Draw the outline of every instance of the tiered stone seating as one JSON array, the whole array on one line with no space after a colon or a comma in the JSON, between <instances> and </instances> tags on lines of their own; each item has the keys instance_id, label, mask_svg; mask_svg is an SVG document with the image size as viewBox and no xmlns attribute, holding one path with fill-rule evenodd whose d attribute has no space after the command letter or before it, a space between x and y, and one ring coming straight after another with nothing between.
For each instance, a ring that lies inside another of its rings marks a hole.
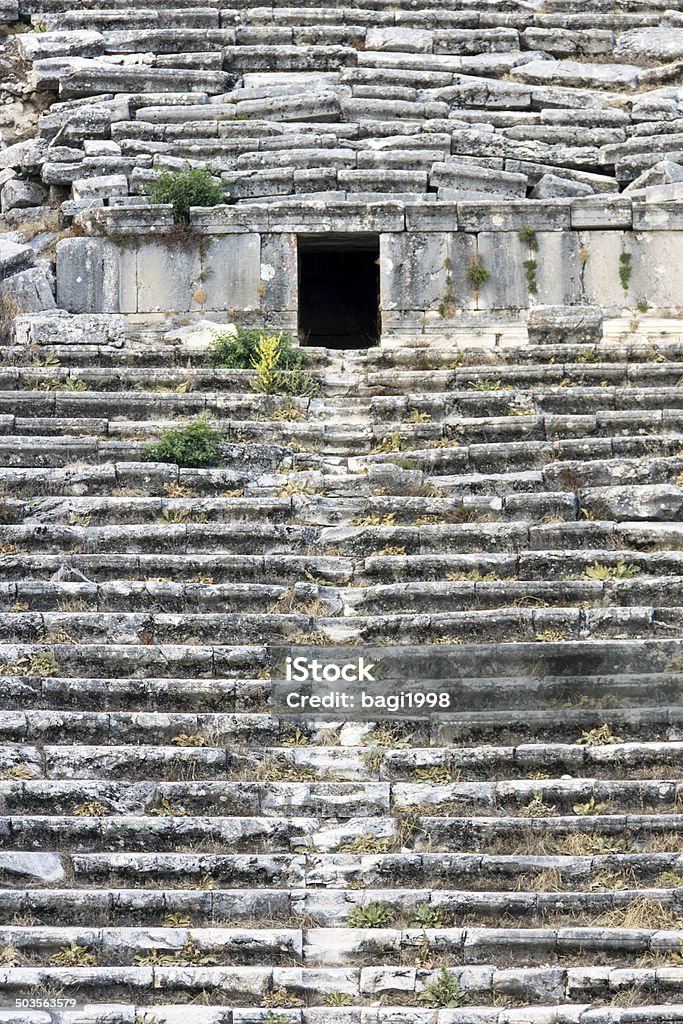
<instances>
[{"instance_id":1,"label":"tiered stone seating","mask_svg":"<svg viewBox=\"0 0 683 1024\"><path fill-rule=\"evenodd\" d=\"M453 11L426 0L402 10L369 0L351 6L281 5L262 7L238 2L229 8L173 4L130 10L124 5L42 3L26 9L37 32L17 35L10 47L37 88L60 94L39 122L42 144L33 145L30 164L61 197L87 206L140 190L162 170L188 162L211 168L240 203L271 197L335 194L338 199L452 199L521 195L539 199L645 187L667 180L653 167L665 157L678 167L683 153L683 137L676 81L683 17L676 4L596 9L587 14L555 3L542 9L513 4L505 8L475 0ZM1 164L18 171L26 168L26 147L21 143L4 151ZM94 137L112 144L101 150L92 147Z\"/></svg>"},{"instance_id":2,"label":"tiered stone seating","mask_svg":"<svg viewBox=\"0 0 683 1024\"><path fill-rule=\"evenodd\" d=\"M676 219L683 159L680 65L683 4L675 0L520 3L359 0L350 5L163 2L148 7L123 0L0 0L3 45L0 282L0 1018L19 1024L658 1024L683 1019L682 691L683 687L683 333L674 320L609 321L597 342L548 328L543 339L468 306L458 333L433 309L418 328L398 306L386 308L384 347L361 352L310 349L317 394L293 399L256 393L252 371L216 369L194 349L165 343L158 321L58 314L37 343L26 310L55 308L52 248L61 233L82 234L90 209L104 235L137 237L171 227L171 210L145 210L145 186L166 168L209 167L256 234L297 203L294 222L346 207L367 232L367 203L393 200L411 231L429 203L457 213L460 231L478 230L484 199L538 207L556 196L573 202L559 217L568 230ZM411 646L450 667L442 684L458 699L451 714L365 720L280 713L276 703L277 650L286 645L378 650ZM224 429L222 466L189 469L149 459L148 444L200 415ZM624 204L586 209L583 196L623 194ZM191 217L206 234L226 209Z\"/></svg>"},{"instance_id":3,"label":"tiered stone seating","mask_svg":"<svg viewBox=\"0 0 683 1024\"><path fill-rule=\"evenodd\" d=\"M0 658L2 669L0 977L7 998L57 990L113 1020L354 1022L642 1022L680 1019L681 1012L681 669L680 390L683 338L675 335L492 349L470 346L314 354L319 396L293 400L300 419L276 418L286 399L255 394L250 371L207 370L197 356L143 332L120 348L120 332L101 325L88 344L4 347L0 381L0 483L3 487ZM273 644L413 642L451 656L460 678L457 713L437 719L334 721L276 714L270 702ZM146 443L201 413L225 426L229 468L190 469L142 460ZM431 997L443 966L451 980L442 1005ZM69 1008L53 1012L59 1021L76 1021Z\"/></svg>"}]
</instances>

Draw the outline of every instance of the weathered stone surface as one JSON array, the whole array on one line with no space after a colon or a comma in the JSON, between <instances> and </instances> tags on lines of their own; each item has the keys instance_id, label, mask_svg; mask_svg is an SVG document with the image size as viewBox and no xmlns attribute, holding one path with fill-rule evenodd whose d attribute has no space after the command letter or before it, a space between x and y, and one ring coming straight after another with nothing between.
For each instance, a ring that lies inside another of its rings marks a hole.
<instances>
[{"instance_id":1,"label":"weathered stone surface","mask_svg":"<svg viewBox=\"0 0 683 1024\"><path fill-rule=\"evenodd\" d=\"M614 51L615 55L628 59L635 57L640 58L644 57L661 60L679 60L683 51L683 28L669 27L664 28L654 27L632 29L619 34Z\"/></svg>"},{"instance_id":2,"label":"weathered stone surface","mask_svg":"<svg viewBox=\"0 0 683 1024\"><path fill-rule=\"evenodd\" d=\"M558 343L560 339L565 343L592 344L599 342L602 334L602 310L596 306L584 306L573 308L548 306L532 308L529 313L528 323L529 339L532 344L541 344Z\"/></svg>"},{"instance_id":3,"label":"weathered stone surface","mask_svg":"<svg viewBox=\"0 0 683 1024\"><path fill-rule=\"evenodd\" d=\"M4 279L32 265L34 261L34 254L32 248L27 245L22 245L7 239L0 239L0 279Z\"/></svg>"},{"instance_id":4,"label":"weathered stone surface","mask_svg":"<svg viewBox=\"0 0 683 1024\"><path fill-rule=\"evenodd\" d=\"M637 65L621 64L600 64L580 63L566 60L558 61L534 60L511 70L511 75L526 82L544 84L553 84L581 88L636 88L640 69Z\"/></svg>"},{"instance_id":5,"label":"weathered stone surface","mask_svg":"<svg viewBox=\"0 0 683 1024\"><path fill-rule=\"evenodd\" d=\"M31 182L25 182L14 179L8 181L4 184L0 195L1 203L1 209L3 213L13 209L25 209L36 206L40 206L44 201L46 196L46 191L41 185Z\"/></svg>"},{"instance_id":6,"label":"weathered stone surface","mask_svg":"<svg viewBox=\"0 0 683 1024\"><path fill-rule=\"evenodd\" d=\"M546 174L541 177L530 193L530 199L548 199L588 195L593 193L592 187L588 184L551 174Z\"/></svg>"}]
</instances>

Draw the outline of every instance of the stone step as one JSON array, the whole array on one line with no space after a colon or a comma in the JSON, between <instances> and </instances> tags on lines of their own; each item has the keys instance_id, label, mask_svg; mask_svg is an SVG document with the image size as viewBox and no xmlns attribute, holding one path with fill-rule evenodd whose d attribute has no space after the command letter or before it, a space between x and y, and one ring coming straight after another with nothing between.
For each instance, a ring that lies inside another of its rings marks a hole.
<instances>
[{"instance_id":1,"label":"stone step","mask_svg":"<svg viewBox=\"0 0 683 1024\"><path fill-rule=\"evenodd\" d=\"M251 683L231 688L225 684L196 686L192 692L206 698L208 707L225 697L228 710L199 714L181 711L148 711L151 693L182 707L184 698L178 696L178 686L164 680L134 687L118 682L112 684L111 712L71 710L84 694L86 707L98 699L103 706L101 680L59 679L39 685L29 676L9 676L7 704L41 701L40 692L45 691L44 703L57 705L54 710L6 711L0 724L4 743L34 743L41 740L70 749L74 743L105 746L171 744L174 740L197 736L215 744L230 743L246 758L249 750L290 744L300 737L326 740L340 732L328 718L314 721L296 713L280 718L256 709L264 707L264 688ZM444 716L436 722L413 718L412 741L438 748L454 744L522 746L526 744L561 744L598 741L605 735L636 744L644 727L661 743L679 742L682 715L673 707L652 707L653 701L664 698L652 694L645 707L632 709L613 708L609 705L629 702L621 697L614 698L609 692L593 700L578 686L571 689L556 687L545 708L522 703L505 714L494 710L458 711L457 716ZM114 710L131 691L144 713ZM487 707L479 695L464 706ZM377 712L377 721L395 723L396 718ZM238 709L247 706L251 710L231 712L232 701ZM529 764L543 764L543 760L531 758ZM432 763L425 757L426 768Z\"/></svg>"},{"instance_id":2,"label":"stone step","mask_svg":"<svg viewBox=\"0 0 683 1024\"><path fill-rule=\"evenodd\" d=\"M84 779L0 781L0 800L6 814L53 815L100 817L121 814L144 816L162 812L164 807L179 808L178 816L219 816L279 818L289 814L320 816L327 811L331 819L376 818L391 814L417 813L422 816L485 816L505 818L518 815L537 816L548 820L556 816L579 814L575 806L601 809L592 813L610 816L631 813L645 815L677 814L683 784L672 780L608 780L588 778L565 780L551 778L546 780L505 780L497 782L466 782L446 783L350 781L263 782L202 780L194 782L174 781L134 783ZM80 809L94 805L100 809L96 815Z\"/></svg>"},{"instance_id":3,"label":"stone step","mask_svg":"<svg viewBox=\"0 0 683 1024\"><path fill-rule=\"evenodd\" d=\"M39 583L5 584L0 590L0 607L17 615L20 608L29 608L31 613L72 613L77 609L87 614L130 613L138 612L197 615L236 614L265 614L288 610L306 612L313 604L327 615L370 618L390 614L442 614L491 612L496 609L526 609L557 608L561 618L570 619L570 609L621 609L625 616L628 608L652 607L657 623L672 622L683 602L683 573L677 577L640 577L636 580L604 581L587 578L578 581L532 582L445 582L403 583L339 588L300 584L292 588L281 585L248 583L219 585L121 581L110 584L47 584ZM466 620L473 628L483 616L476 616ZM602 573L593 563L589 568L589 575ZM15 635L24 637L22 625L17 622ZM657 613L658 606L669 608L668 612ZM591 622L588 615L584 629Z\"/></svg>"},{"instance_id":4,"label":"stone step","mask_svg":"<svg viewBox=\"0 0 683 1024\"><path fill-rule=\"evenodd\" d=\"M589 746L581 743L582 735L572 744L533 744L510 747L438 748L432 747L385 751L375 764L366 747L332 746L276 747L234 755L221 748L211 746L209 736L179 734L172 745L99 746L79 744L41 748L16 744L0 748L1 775L8 780L20 774L35 779L137 780L144 771L146 780L179 780L189 775L199 779L269 777L303 781L367 781L416 782L426 778L484 780L490 777L522 778L531 776L540 764L553 771L558 779L564 772L576 778L653 778L675 782L681 777L682 742L623 742L612 734L608 744ZM171 680L158 680L146 686L134 682L94 680L61 689L55 679L41 691L43 702L56 702L67 693L82 700L84 710L105 694L105 685L111 686L111 697L104 703L114 709L127 696L131 711L135 705L148 710L153 697L172 702L176 711L182 699ZM217 680L213 688L197 685L188 701L200 695L225 705L241 700L241 710L256 702L257 690L268 693L268 685L259 681L232 683ZM647 688L659 684L655 677L645 677L606 697L615 706L647 699ZM539 696L539 705L572 708L566 685L555 689L566 697ZM482 705L510 692L492 682L491 691ZM605 703L605 698L595 695L594 704ZM28 685L24 691L27 702L32 697ZM473 696L467 693L468 703L477 706ZM591 697L583 693L583 701L589 706ZM665 680L671 693L673 681ZM336 730L338 742L345 736Z\"/></svg>"},{"instance_id":5,"label":"stone step","mask_svg":"<svg viewBox=\"0 0 683 1024\"><path fill-rule=\"evenodd\" d=\"M3 865L7 879L17 883L19 893L27 878L52 886L65 880L67 870L74 886L69 891L75 896L79 889L91 887L156 891L165 888L168 895L191 883L194 896L200 896L198 883L205 877L207 891L236 887L246 895L252 888L273 899L290 886L301 898L303 882L313 894L322 889L358 891L357 882L379 891L427 889L437 894L449 888L459 888L469 893L524 891L520 886L529 885L534 893L546 891L541 886L554 883L557 892L598 891L610 887L605 881L613 871L648 888L658 887L658 881L678 874L682 866L679 852L636 853L624 852L542 855L525 854L437 853L382 853L379 839L376 852L363 854L327 853L254 854L248 858L232 854L131 852L99 853L4 852ZM36 899L42 898L42 888L34 888Z\"/></svg>"},{"instance_id":6,"label":"stone step","mask_svg":"<svg viewBox=\"0 0 683 1024\"><path fill-rule=\"evenodd\" d=\"M411 889L391 890L389 904L386 889L318 891L282 890L267 891L168 889L141 892L136 889L101 890L97 889L1 890L0 927L11 928L13 915L31 912L39 928L58 915L61 929L82 926L112 930L152 927L158 929L165 920L189 921L193 929L253 927L253 921L277 921L279 928L294 927L306 916L322 927L343 927L356 909L376 903L391 907L393 922L402 919L409 928L421 914L440 923L435 927L453 927L456 921L465 921L469 926L490 925L492 918L507 916L512 928L522 920L523 926L565 925L597 919L611 913L626 912L636 900L655 903L674 917L679 907L675 888L632 886L615 891L518 892ZM15 944L25 957L35 953L30 947Z\"/></svg>"}]
</instances>

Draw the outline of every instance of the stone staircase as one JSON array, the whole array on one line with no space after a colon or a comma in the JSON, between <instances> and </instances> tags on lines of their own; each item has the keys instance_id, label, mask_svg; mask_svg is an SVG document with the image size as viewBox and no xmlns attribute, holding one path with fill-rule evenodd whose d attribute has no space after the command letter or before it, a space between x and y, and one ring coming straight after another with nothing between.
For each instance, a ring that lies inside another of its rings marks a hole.
<instances>
[{"instance_id":1,"label":"stone staircase","mask_svg":"<svg viewBox=\"0 0 683 1024\"><path fill-rule=\"evenodd\" d=\"M659 332L645 320L626 340L611 323L599 344L519 344L502 332L499 347L411 344L359 352L311 351L318 394L293 400L254 392L252 371L219 370L154 331L129 328L125 342L100 319L71 317L55 326L65 343L5 346L0 353L1 608L0 819L0 987L4 1004L32 997L57 1000L50 1008L0 1011L4 1020L47 1021L346 1024L635 1024L683 1019L682 688L683 334ZM364 720L275 713L272 700L276 650L303 644L359 650L411 644L447 666L444 685L458 697L453 714ZM148 442L199 415L225 430L223 466L199 470L146 460Z\"/></svg>"},{"instance_id":2,"label":"stone staircase","mask_svg":"<svg viewBox=\"0 0 683 1024\"><path fill-rule=\"evenodd\" d=\"M611 195L627 189L636 193L680 181L683 156L682 108L679 93L683 6L675 0L593 4L589 13L565 2L496 4L473 0L448 10L433 0L417 0L405 9L374 0L339 6L307 4L260 7L237 0L232 6L161 3L152 8L86 0L77 6L48 0L8 0L18 30L0 54L10 98L44 94L36 138L20 138L0 153L0 167L31 184L31 194L10 184L2 206L15 226L44 219L59 201L63 223L89 208L135 200L161 171L191 165L210 168L235 203L321 199L366 203L386 200L420 202Z\"/></svg>"}]
</instances>

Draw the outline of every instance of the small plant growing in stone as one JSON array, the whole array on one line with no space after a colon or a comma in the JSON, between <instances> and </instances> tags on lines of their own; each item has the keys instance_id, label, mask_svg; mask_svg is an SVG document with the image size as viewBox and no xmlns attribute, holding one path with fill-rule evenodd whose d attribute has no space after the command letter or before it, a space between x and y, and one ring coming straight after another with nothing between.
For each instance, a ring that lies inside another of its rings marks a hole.
<instances>
[{"instance_id":1,"label":"small plant growing in stone","mask_svg":"<svg viewBox=\"0 0 683 1024\"><path fill-rule=\"evenodd\" d=\"M619 258L619 277L622 287L625 292L628 290L632 272L632 257L630 253L622 252Z\"/></svg>"},{"instance_id":2,"label":"small plant growing in stone","mask_svg":"<svg viewBox=\"0 0 683 1024\"><path fill-rule=\"evenodd\" d=\"M537 261L532 258L525 260L523 265L527 284L528 293L535 295L538 291L537 280Z\"/></svg>"},{"instance_id":3,"label":"small plant growing in stone","mask_svg":"<svg viewBox=\"0 0 683 1024\"><path fill-rule=\"evenodd\" d=\"M280 374L278 370L281 340L279 336L265 334L260 337L253 360L253 367L256 371L256 380L252 382L253 389L261 393L271 395L277 393L280 387Z\"/></svg>"},{"instance_id":4,"label":"small plant growing in stone","mask_svg":"<svg viewBox=\"0 0 683 1024\"><path fill-rule=\"evenodd\" d=\"M538 633L535 639L539 642L551 643L552 642L560 642L568 639L569 634L564 630L552 628L549 628Z\"/></svg>"},{"instance_id":5,"label":"small plant growing in stone","mask_svg":"<svg viewBox=\"0 0 683 1024\"><path fill-rule=\"evenodd\" d=\"M582 731L580 738L575 742L580 745L591 747L619 744L623 742L621 738L613 733L609 725L606 723L599 727L596 727L588 731Z\"/></svg>"},{"instance_id":6,"label":"small plant growing in stone","mask_svg":"<svg viewBox=\"0 0 683 1024\"><path fill-rule=\"evenodd\" d=\"M529 225L525 225L518 231L518 237L520 241L527 246L529 250L534 251L538 250L538 242L535 230Z\"/></svg>"},{"instance_id":7,"label":"small plant growing in stone","mask_svg":"<svg viewBox=\"0 0 683 1024\"><path fill-rule=\"evenodd\" d=\"M192 734L180 733L171 739L171 744L181 747L204 747L209 745L207 738L198 734Z\"/></svg>"},{"instance_id":8,"label":"small plant growing in stone","mask_svg":"<svg viewBox=\"0 0 683 1024\"><path fill-rule=\"evenodd\" d=\"M584 576L589 579L600 581L619 580L627 580L632 578L641 571L640 567L632 563L626 563L622 560L618 560L615 566L610 566L595 562L584 570Z\"/></svg>"},{"instance_id":9,"label":"small plant growing in stone","mask_svg":"<svg viewBox=\"0 0 683 1024\"><path fill-rule=\"evenodd\" d=\"M490 278L490 272L483 266L483 259L481 255L475 255L470 261L467 271L467 279L475 293L478 293L480 289Z\"/></svg>"},{"instance_id":10,"label":"small plant growing in stone","mask_svg":"<svg viewBox=\"0 0 683 1024\"><path fill-rule=\"evenodd\" d=\"M262 1024L292 1024L290 1019L285 1013L275 1014L271 1009L266 1016L262 1020Z\"/></svg>"},{"instance_id":11,"label":"small plant growing in stone","mask_svg":"<svg viewBox=\"0 0 683 1024\"><path fill-rule=\"evenodd\" d=\"M447 968L442 967L437 976L425 988L419 997L419 1001L431 1007L438 1008L456 1008L462 1005L467 997L457 978Z\"/></svg>"},{"instance_id":12,"label":"small plant growing in stone","mask_svg":"<svg viewBox=\"0 0 683 1024\"><path fill-rule=\"evenodd\" d=\"M186 816L186 810L180 806L173 806L168 799L165 797L161 799L158 807L150 809L149 814L153 816L158 816L163 817L167 816L178 817Z\"/></svg>"},{"instance_id":13,"label":"small plant growing in stone","mask_svg":"<svg viewBox=\"0 0 683 1024\"><path fill-rule=\"evenodd\" d=\"M109 809L105 804L98 800L91 800L83 803L74 808L73 813L74 816L89 817L103 817L110 813Z\"/></svg>"},{"instance_id":14,"label":"small plant growing in stone","mask_svg":"<svg viewBox=\"0 0 683 1024\"><path fill-rule=\"evenodd\" d=\"M642 314L647 313L650 307L648 301L644 298L639 298L636 304L636 308L638 312Z\"/></svg>"},{"instance_id":15,"label":"small plant growing in stone","mask_svg":"<svg viewBox=\"0 0 683 1024\"><path fill-rule=\"evenodd\" d=\"M19 659L15 662L6 664L0 666L0 675L27 675L43 677L50 677L56 675L59 671L59 667L53 652L40 652L40 653Z\"/></svg>"},{"instance_id":16,"label":"small plant growing in stone","mask_svg":"<svg viewBox=\"0 0 683 1024\"><path fill-rule=\"evenodd\" d=\"M386 838L382 838L375 836L370 833L366 833L356 837L352 842L345 844L340 848L339 852L357 854L378 854L387 853L389 849L389 842Z\"/></svg>"},{"instance_id":17,"label":"small plant growing in stone","mask_svg":"<svg viewBox=\"0 0 683 1024\"><path fill-rule=\"evenodd\" d=\"M173 208L173 215L175 223L189 223L191 207L211 207L227 202L224 187L216 182L210 170L193 168L188 165L180 170L162 172L157 179L147 185L147 191L153 203L162 204L171 204Z\"/></svg>"},{"instance_id":18,"label":"small plant growing in stone","mask_svg":"<svg viewBox=\"0 0 683 1024\"><path fill-rule=\"evenodd\" d=\"M158 443L147 446L144 457L149 461L168 463L174 463L182 467L207 467L220 465L222 461L220 451L220 446L224 436L223 432L212 428L206 420L200 418L181 429L171 429L163 432Z\"/></svg>"},{"instance_id":19,"label":"small plant growing in stone","mask_svg":"<svg viewBox=\"0 0 683 1024\"><path fill-rule=\"evenodd\" d=\"M97 956L85 947L78 944L73 940L70 945L63 947L51 956L49 961L50 965L57 967L91 967L97 965Z\"/></svg>"},{"instance_id":20,"label":"small plant growing in stone","mask_svg":"<svg viewBox=\"0 0 683 1024\"><path fill-rule=\"evenodd\" d=\"M263 1006L270 1008L290 1008L299 1007L304 1005L302 999L292 994L285 988L285 987L281 987L266 995L263 1000Z\"/></svg>"},{"instance_id":21,"label":"small plant growing in stone","mask_svg":"<svg viewBox=\"0 0 683 1024\"><path fill-rule=\"evenodd\" d=\"M168 914L163 920L162 927L173 928L187 928L192 927L192 922L189 917L178 914Z\"/></svg>"},{"instance_id":22,"label":"small plant growing in stone","mask_svg":"<svg viewBox=\"0 0 683 1024\"><path fill-rule=\"evenodd\" d=\"M353 909L349 915L348 920L349 926L355 928L381 928L390 924L394 917L394 911L388 904L378 903L369 903L364 906L360 906Z\"/></svg>"},{"instance_id":23,"label":"small plant growing in stone","mask_svg":"<svg viewBox=\"0 0 683 1024\"><path fill-rule=\"evenodd\" d=\"M348 1006L352 1005L352 999L349 994L340 992L338 990L332 990L325 998L323 1005L334 1007L337 1006Z\"/></svg>"},{"instance_id":24,"label":"small plant growing in stone","mask_svg":"<svg viewBox=\"0 0 683 1024\"><path fill-rule=\"evenodd\" d=\"M309 736L297 728L293 736L283 741L283 747L299 747L309 745Z\"/></svg>"},{"instance_id":25,"label":"small plant growing in stone","mask_svg":"<svg viewBox=\"0 0 683 1024\"><path fill-rule=\"evenodd\" d=\"M414 928L443 928L443 921L441 913L439 909L431 907L426 902L417 906L414 911L409 925Z\"/></svg>"},{"instance_id":26,"label":"small plant growing in stone","mask_svg":"<svg viewBox=\"0 0 683 1024\"><path fill-rule=\"evenodd\" d=\"M607 808L608 804L604 802L596 802L594 794L588 802L572 804L572 808L575 814L579 816L595 816L604 812Z\"/></svg>"},{"instance_id":27,"label":"small plant growing in stone","mask_svg":"<svg viewBox=\"0 0 683 1024\"><path fill-rule=\"evenodd\" d=\"M27 962L25 956L19 951L15 945L10 944L0 949L0 966L5 967L18 967L23 965Z\"/></svg>"}]
</instances>

